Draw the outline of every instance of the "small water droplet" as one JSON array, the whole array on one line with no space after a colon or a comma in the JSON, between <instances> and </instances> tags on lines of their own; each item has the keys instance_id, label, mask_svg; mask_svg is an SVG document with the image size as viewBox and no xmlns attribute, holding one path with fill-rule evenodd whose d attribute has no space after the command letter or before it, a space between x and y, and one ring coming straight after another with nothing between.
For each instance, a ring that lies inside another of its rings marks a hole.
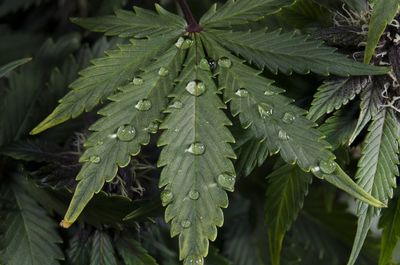
<instances>
[{"instance_id":1,"label":"small water droplet","mask_svg":"<svg viewBox=\"0 0 400 265\"><path fill-rule=\"evenodd\" d=\"M291 124L295 121L296 117L295 115L289 112L288 112L286 113L285 113L282 119L284 123Z\"/></svg>"},{"instance_id":2,"label":"small water droplet","mask_svg":"<svg viewBox=\"0 0 400 265\"><path fill-rule=\"evenodd\" d=\"M161 76L165 77L166 76L169 74L169 70L167 68L163 67L162 66L159 70L158 75Z\"/></svg>"},{"instance_id":3,"label":"small water droplet","mask_svg":"<svg viewBox=\"0 0 400 265\"><path fill-rule=\"evenodd\" d=\"M132 82L135 86L139 86L143 84L144 82L144 80L143 79L139 77L135 77Z\"/></svg>"},{"instance_id":4,"label":"small water droplet","mask_svg":"<svg viewBox=\"0 0 400 265\"><path fill-rule=\"evenodd\" d=\"M203 143L199 142L194 142L196 143L191 144L187 150L185 151L188 152L194 155L200 155L204 154L205 150L205 145Z\"/></svg>"},{"instance_id":5,"label":"small water droplet","mask_svg":"<svg viewBox=\"0 0 400 265\"><path fill-rule=\"evenodd\" d=\"M282 130L280 130L278 134L278 136L280 140L284 140L285 141L290 139L290 138L286 131Z\"/></svg>"},{"instance_id":6,"label":"small water droplet","mask_svg":"<svg viewBox=\"0 0 400 265\"><path fill-rule=\"evenodd\" d=\"M270 117L273 113L273 106L270 105L266 103L260 103L262 104L258 105L258 110L260 114L260 116L264 119Z\"/></svg>"},{"instance_id":7,"label":"small water droplet","mask_svg":"<svg viewBox=\"0 0 400 265\"><path fill-rule=\"evenodd\" d=\"M177 109L181 109L183 107L183 103L180 101L176 101L170 105L169 108Z\"/></svg>"},{"instance_id":8,"label":"small water droplet","mask_svg":"<svg viewBox=\"0 0 400 265\"><path fill-rule=\"evenodd\" d=\"M90 162L96 164L100 163L101 159L99 156L91 156L89 159Z\"/></svg>"},{"instance_id":9,"label":"small water droplet","mask_svg":"<svg viewBox=\"0 0 400 265\"><path fill-rule=\"evenodd\" d=\"M192 256L190 256L186 258L184 262L184 265L203 265L204 263L204 258L202 257Z\"/></svg>"},{"instance_id":10,"label":"small water droplet","mask_svg":"<svg viewBox=\"0 0 400 265\"><path fill-rule=\"evenodd\" d=\"M319 168L320 166L321 171L327 174L332 174L336 169L336 163L334 161L330 160L324 160L319 163Z\"/></svg>"},{"instance_id":11,"label":"small water droplet","mask_svg":"<svg viewBox=\"0 0 400 265\"><path fill-rule=\"evenodd\" d=\"M246 89L241 88L243 89L238 89L235 94L240 97L246 97L250 94L249 93Z\"/></svg>"},{"instance_id":12,"label":"small water droplet","mask_svg":"<svg viewBox=\"0 0 400 265\"><path fill-rule=\"evenodd\" d=\"M234 191L234 187L236 179L236 176L227 173L223 173L219 175L217 180L219 185L224 189L232 192Z\"/></svg>"},{"instance_id":13,"label":"small water droplet","mask_svg":"<svg viewBox=\"0 0 400 265\"><path fill-rule=\"evenodd\" d=\"M173 193L172 192L168 190L164 190L163 192L162 190L160 197L161 197L162 205L165 206L166 206L173 201L174 197Z\"/></svg>"},{"instance_id":14,"label":"small water droplet","mask_svg":"<svg viewBox=\"0 0 400 265\"><path fill-rule=\"evenodd\" d=\"M316 174L320 173L321 170L319 166L316 166L311 168L311 172L314 174Z\"/></svg>"},{"instance_id":15,"label":"small water droplet","mask_svg":"<svg viewBox=\"0 0 400 265\"><path fill-rule=\"evenodd\" d=\"M181 226L184 228L189 228L191 225L191 221L187 219L185 221L184 219L181 223Z\"/></svg>"},{"instance_id":16,"label":"small water droplet","mask_svg":"<svg viewBox=\"0 0 400 265\"><path fill-rule=\"evenodd\" d=\"M229 58L225 57L223 57L218 60L218 65L223 68L231 68L232 66L232 62Z\"/></svg>"},{"instance_id":17,"label":"small water droplet","mask_svg":"<svg viewBox=\"0 0 400 265\"><path fill-rule=\"evenodd\" d=\"M203 94L206 90L205 84L203 82L199 81L192 81L188 83L185 89L192 95L195 96L199 96Z\"/></svg>"},{"instance_id":18,"label":"small water droplet","mask_svg":"<svg viewBox=\"0 0 400 265\"><path fill-rule=\"evenodd\" d=\"M159 126L157 122L151 122L148 127L147 126L144 130L149 133L153 134L157 133L157 132L159 128Z\"/></svg>"},{"instance_id":19,"label":"small water droplet","mask_svg":"<svg viewBox=\"0 0 400 265\"><path fill-rule=\"evenodd\" d=\"M264 93L264 95L268 96L272 96L277 94L275 92L270 90L266 90Z\"/></svg>"},{"instance_id":20,"label":"small water droplet","mask_svg":"<svg viewBox=\"0 0 400 265\"><path fill-rule=\"evenodd\" d=\"M136 134L136 131L134 127L130 125L125 125L118 128L116 135L117 133L117 137L120 141L124 141L128 142L131 141L135 138Z\"/></svg>"},{"instance_id":21,"label":"small water droplet","mask_svg":"<svg viewBox=\"0 0 400 265\"><path fill-rule=\"evenodd\" d=\"M199 65L200 69L207 71L211 70L210 69L210 66L208 60L204 58L202 60L201 58Z\"/></svg>"},{"instance_id":22,"label":"small water droplet","mask_svg":"<svg viewBox=\"0 0 400 265\"><path fill-rule=\"evenodd\" d=\"M181 36L175 44L176 47L180 49L187 49L191 47L193 43L193 40L189 39L186 39L182 37Z\"/></svg>"},{"instance_id":23,"label":"small water droplet","mask_svg":"<svg viewBox=\"0 0 400 265\"><path fill-rule=\"evenodd\" d=\"M136 105L135 106L136 109L140 111L147 111L151 109L152 105L151 101L147 99L143 99L139 101L138 101Z\"/></svg>"},{"instance_id":24,"label":"small water droplet","mask_svg":"<svg viewBox=\"0 0 400 265\"><path fill-rule=\"evenodd\" d=\"M200 193L196 190L191 190L189 193L189 198L193 200L198 200L200 196Z\"/></svg>"}]
</instances>

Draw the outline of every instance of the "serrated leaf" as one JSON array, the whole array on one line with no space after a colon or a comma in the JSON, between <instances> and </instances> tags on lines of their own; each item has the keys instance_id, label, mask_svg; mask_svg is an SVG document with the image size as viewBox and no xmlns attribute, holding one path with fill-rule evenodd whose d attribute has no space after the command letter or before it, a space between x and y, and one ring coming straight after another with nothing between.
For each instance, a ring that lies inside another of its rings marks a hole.
<instances>
[{"instance_id":1,"label":"serrated leaf","mask_svg":"<svg viewBox=\"0 0 400 265\"><path fill-rule=\"evenodd\" d=\"M77 177L79 183L64 219L67 226L75 221L94 194L100 191L106 181L110 182L116 175L118 167L125 167L129 164L131 156L137 155L140 151L142 145L147 145L150 140L150 133L154 133L150 127L154 126L158 127L158 122L162 117L162 112L168 103L168 96L173 88L173 83L178 74L185 52L173 46L165 54L148 66L140 74L141 84L132 83L120 88L120 92L109 98L113 102L98 112L104 117L90 127L93 132L85 142L86 150L79 160L84 164ZM159 75L160 68L168 72L167 76ZM144 108L140 108L139 104L147 104Z\"/></svg>"},{"instance_id":2,"label":"serrated leaf","mask_svg":"<svg viewBox=\"0 0 400 265\"><path fill-rule=\"evenodd\" d=\"M294 2L291 0L262 0L264 1L256 0L228 0L223 6L217 9L217 5L215 3L208 12L204 14L200 21L201 25L207 28L212 27L226 27L232 25L244 24L252 21L256 21L261 19L268 15L276 13L284 7L289 5Z\"/></svg>"},{"instance_id":3,"label":"serrated leaf","mask_svg":"<svg viewBox=\"0 0 400 265\"><path fill-rule=\"evenodd\" d=\"M142 67L145 66L164 51L170 47L177 36L167 35L159 38L150 39L130 40L130 44L120 45L118 49L106 52L106 57L98 59L92 61L92 66L80 72L81 77L71 84L71 91L64 97L60 101L60 103L54 111L32 131L32 134L36 134L70 119L78 117L82 112L91 110L101 102L117 91L118 87L126 85L139 74Z\"/></svg>"},{"instance_id":4,"label":"serrated leaf","mask_svg":"<svg viewBox=\"0 0 400 265\"><path fill-rule=\"evenodd\" d=\"M383 109L375 116L373 121L369 128L369 132L366 138L362 152L362 156L358 164L358 170L356 176L358 180L358 184L373 196L386 203L393 195L393 188L396 187L396 178L399 174L398 166L399 164L399 147L398 140L400 136L400 127L395 115L391 109ZM361 249L368 232L371 226L372 220L381 210L373 208L361 202L358 202L358 215L359 215L357 232L352 251L348 264L352 265L354 264Z\"/></svg>"},{"instance_id":5,"label":"serrated leaf","mask_svg":"<svg viewBox=\"0 0 400 265\"><path fill-rule=\"evenodd\" d=\"M267 177L269 181L269 185L267 189L266 210L265 220L268 228L269 247L271 258L271 263L274 265L279 265L283 241L286 233L289 229L303 206L304 199L308 191L308 186L312 180L312 175L304 172L295 166L285 165L272 173Z\"/></svg>"},{"instance_id":6,"label":"serrated leaf","mask_svg":"<svg viewBox=\"0 0 400 265\"><path fill-rule=\"evenodd\" d=\"M0 250L0 261L8 265L19 265L23 264L40 265L50 265L61 264L58 262L64 258L58 244L63 242L57 233L57 225L36 202L16 181L8 186L2 185L2 197L6 200L10 200L12 207L5 217L4 224L5 232L1 237L1 242L3 249ZM24 177L17 175L16 178Z\"/></svg>"},{"instance_id":7,"label":"serrated leaf","mask_svg":"<svg viewBox=\"0 0 400 265\"><path fill-rule=\"evenodd\" d=\"M318 92L314 94L314 99L311 105L309 112L307 116L310 120L316 121L325 114L331 113L335 110L337 110L352 100L363 90L370 84L368 77L352 77L346 78L338 79L326 82L318 88Z\"/></svg>"},{"instance_id":8,"label":"serrated leaf","mask_svg":"<svg viewBox=\"0 0 400 265\"><path fill-rule=\"evenodd\" d=\"M125 236L117 239L116 242L116 247L118 252L122 257L126 265L158 265L154 258L150 256L146 250L131 236Z\"/></svg>"},{"instance_id":9,"label":"serrated leaf","mask_svg":"<svg viewBox=\"0 0 400 265\"><path fill-rule=\"evenodd\" d=\"M11 62L5 65L0 67L0 78L4 77L6 75L10 72L14 70L16 68L22 65L27 63L33 59L31 58L26 58Z\"/></svg>"},{"instance_id":10,"label":"serrated leaf","mask_svg":"<svg viewBox=\"0 0 400 265\"><path fill-rule=\"evenodd\" d=\"M283 32L279 30L271 32L259 31L238 32L217 30L208 30L208 35L228 49L241 56L249 62L254 64L261 69L265 67L273 73L281 72L288 74L295 72L303 74L311 72L323 75L335 74L340 76L359 75L373 75L386 74L390 69L360 63L335 52L335 49L324 45L322 41L312 40L307 36Z\"/></svg>"},{"instance_id":11,"label":"serrated leaf","mask_svg":"<svg viewBox=\"0 0 400 265\"><path fill-rule=\"evenodd\" d=\"M178 35L184 32L187 24L183 18L167 11L157 4L156 9L157 13L149 10L137 7L134 7L134 12L123 10L116 10L114 16L108 16L92 18L73 18L72 21L77 24L91 31L98 32L103 32L109 36L114 36L116 35L123 38L127 38L131 37L138 38L150 37L162 35Z\"/></svg>"},{"instance_id":12,"label":"serrated leaf","mask_svg":"<svg viewBox=\"0 0 400 265\"><path fill-rule=\"evenodd\" d=\"M384 210L381 218L379 223L379 227L383 229L381 240L381 249L379 261L379 265L385 265L393 263L393 257L394 251L400 239L400 197L390 201L388 209Z\"/></svg>"},{"instance_id":13,"label":"serrated leaf","mask_svg":"<svg viewBox=\"0 0 400 265\"><path fill-rule=\"evenodd\" d=\"M102 231L98 230L96 230L91 241L92 241L91 253L90 257L90 261L89 265L117 265L117 261L115 256L115 252L113 246L110 236L106 233Z\"/></svg>"},{"instance_id":14,"label":"serrated leaf","mask_svg":"<svg viewBox=\"0 0 400 265\"><path fill-rule=\"evenodd\" d=\"M364 62L369 63L373 56L377 45L387 25L391 23L397 13L400 4L399 0L378 0L374 1L374 5L373 10L368 29L368 38L364 56Z\"/></svg>"},{"instance_id":15,"label":"serrated leaf","mask_svg":"<svg viewBox=\"0 0 400 265\"><path fill-rule=\"evenodd\" d=\"M166 221L171 223L171 236L179 235L180 249L180 259L185 260L185 264L203 264L203 259L208 253L209 240L214 241L217 235L217 227L223 226L223 213L221 209L228 207L228 198L224 189L233 191L235 179L235 171L231 159L236 157L230 145L234 140L226 126L232 124L222 110L225 106L218 97L218 90L215 85L210 71L200 69L197 64L197 58L202 55L202 45L198 38L192 48L186 61L184 69L179 78L180 82L177 87L174 96L174 103L179 102L180 108L172 108L168 110L169 114L160 128L165 130L159 140L158 145L163 147L158 163L162 169L159 186L165 188L161 196L164 205L168 205L165 215ZM191 89L194 84L204 87L197 93Z\"/></svg>"},{"instance_id":16,"label":"serrated leaf","mask_svg":"<svg viewBox=\"0 0 400 265\"><path fill-rule=\"evenodd\" d=\"M88 232L84 231L78 231L69 241L69 246L67 250L66 251L67 260L69 265L88 265L90 260L90 253L92 242L92 238L89 237Z\"/></svg>"}]
</instances>

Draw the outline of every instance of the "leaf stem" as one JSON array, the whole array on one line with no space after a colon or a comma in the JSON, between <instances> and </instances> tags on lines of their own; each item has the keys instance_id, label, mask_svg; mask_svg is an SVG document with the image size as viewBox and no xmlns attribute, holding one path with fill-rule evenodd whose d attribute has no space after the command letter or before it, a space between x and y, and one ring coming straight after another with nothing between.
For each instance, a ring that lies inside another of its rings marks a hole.
<instances>
[{"instance_id":1,"label":"leaf stem","mask_svg":"<svg viewBox=\"0 0 400 265\"><path fill-rule=\"evenodd\" d=\"M195 18L186 0L177 0L183 13L184 13L186 21L187 21L188 25L186 29L187 32L192 33L201 32L203 29L198 23Z\"/></svg>"}]
</instances>

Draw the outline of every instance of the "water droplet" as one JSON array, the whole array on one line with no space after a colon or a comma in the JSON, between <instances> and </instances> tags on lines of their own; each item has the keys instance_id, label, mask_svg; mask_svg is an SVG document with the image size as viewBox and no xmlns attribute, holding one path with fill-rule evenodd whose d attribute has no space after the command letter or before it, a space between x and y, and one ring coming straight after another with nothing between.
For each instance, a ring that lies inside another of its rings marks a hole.
<instances>
[{"instance_id":1,"label":"water droplet","mask_svg":"<svg viewBox=\"0 0 400 265\"><path fill-rule=\"evenodd\" d=\"M270 117L273 113L273 107L270 105L266 103L260 103L262 104L258 105L258 110L260 114L261 117L265 119L266 118Z\"/></svg>"},{"instance_id":2,"label":"water droplet","mask_svg":"<svg viewBox=\"0 0 400 265\"><path fill-rule=\"evenodd\" d=\"M200 196L200 193L196 190L191 190L189 193L189 198L193 200L198 200Z\"/></svg>"},{"instance_id":3,"label":"water droplet","mask_svg":"<svg viewBox=\"0 0 400 265\"><path fill-rule=\"evenodd\" d=\"M138 86L143 84L144 82L144 80L143 79L139 77L135 77L132 82L135 86Z\"/></svg>"},{"instance_id":4,"label":"water droplet","mask_svg":"<svg viewBox=\"0 0 400 265\"><path fill-rule=\"evenodd\" d=\"M203 58L203 60L202 58L199 64L200 69L207 71L211 70L210 69L209 61L207 59Z\"/></svg>"},{"instance_id":5,"label":"water droplet","mask_svg":"<svg viewBox=\"0 0 400 265\"><path fill-rule=\"evenodd\" d=\"M189 39L186 39L182 37L181 36L175 44L176 47L180 49L187 49L191 47L193 43L193 40Z\"/></svg>"},{"instance_id":6,"label":"water droplet","mask_svg":"<svg viewBox=\"0 0 400 265\"><path fill-rule=\"evenodd\" d=\"M183 107L183 103L180 101L175 101L174 103L169 106L169 108L177 109L181 109Z\"/></svg>"},{"instance_id":7,"label":"water droplet","mask_svg":"<svg viewBox=\"0 0 400 265\"><path fill-rule=\"evenodd\" d=\"M187 150L185 151L188 152L194 155L200 155L204 154L205 150L205 145L203 143L199 142L194 142L196 143L191 144Z\"/></svg>"},{"instance_id":8,"label":"water droplet","mask_svg":"<svg viewBox=\"0 0 400 265\"><path fill-rule=\"evenodd\" d=\"M217 180L219 185L224 189L225 189L232 192L234 191L234 187L236 179L236 176L227 173L223 173L219 175Z\"/></svg>"},{"instance_id":9,"label":"water droplet","mask_svg":"<svg viewBox=\"0 0 400 265\"><path fill-rule=\"evenodd\" d=\"M185 221L184 219L181 223L181 226L184 228L189 228L191 225L191 221L187 219Z\"/></svg>"},{"instance_id":10,"label":"water droplet","mask_svg":"<svg viewBox=\"0 0 400 265\"><path fill-rule=\"evenodd\" d=\"M149 133L153 134L157 133L157 132L159 128L159 126L157 122L151 122L148 127L147 126L144 130Z\"/></svg>"},{"instance_id":11,"label":"water droplet","mask_svg":"<svg viewBox=\"0 0 400 265\"><path fill-rule=\"evenodd\" d=\"M327 174L332 174L336 169L336 163L334 161L330 160L324 160L319 163L319 168L320 166L321 171Z\"/></svg>"},{"instance_id":12,"label":"water droplet","mask_svg":"<svg viewBox=\"0 0 400 265\"><path fill-rule=\"evenodd\" d=\"M218 60L218 65L223 68L231 68L232 66L232 62L229 58L225 57L223 57Z\"/></svg>"},{"instance_id":13,"label":"water droplet","mask_svg":"<svg viewBox=\"0 0 400 265\"><path fill-rule=\"evenodd\" d=\"M163 67L162 66L159 70L158 75L161 76L165 77L166 76L169 74L169 70L167 68Z\"/></svg>"},{"instance_id":14,"label":"water droplet","mask_svg":"<svg viewBox=\"0 0 400 265\"><path fill-rule=\"evenodd\" d=\"M288 112L286 113L285 113L282 119L284 123L291 124L295 121L296 117L294 114Z\"/></svg>"},{"instance_id":15,"label":"water droplet","mask_svg":"<svg viewBox=\"0 0 400 265\"><path fill-rule=\"evenodd\" d=\"M238 89L235 94L240 97L246 97L250 94L249 93L246 89L241 88L243 89Z\"/></svg>"},{"instance_id":16,"label":"water droplet","mask_svg":"<svg viewBox=\"0 0 400 265\"><path fill-rule=\"evenodd\" d=\"M135 106L136 109L140 111L147 111L151 109L152 105L151 101L146 99L141 99L143 100L138 101L136 105Z\"/></svg>"},{"instance_id":17,"label":"water droplet","mask_svg":"<svg viewBox=\"0 0 400 265\"><path fill-rule=\"evenodd\" d=\"M270 90L266 90L264 93L264 95L268 96L272 96L277 94L275 92Z\"/></svg>"},{"instance_id":18,"label":"water droplet","mask_svg":"<svg viewBox=\"0 0 400 265\"><path fill-rule=\"evenodd\" d=\"M289 136L286 131L280 130L278 134L278 136L280 140L285 140L283 141L289 140L290 137Z\"/></svg>"},{"instance_id":19,"label":"water droplet","mask_svg":"<svg viewBox=\"0 0 400 265\"><path fill-rule=\"evenodd\" d=\"M316 174L320 173L320 169L321 170L319 166L316 166L311 168L311 172L314 174Z\"/></svg>"},{"instance_id":20,"label":"water droplet","mask_svg":"<svg viewBox=\"0 0 400 265\"><path fill-rule=\"evenodd\" d=\"M165 190L161 192L161 196L159 197L161 197L162 205L165 206L166 206L173 201L174 197L173 193L172 192L168 190Z\"/></svg>"},{"instance_id":21,"label":"water droplet","mask_svg":"<svg viewBox=\"0 0 400 265\"><path fill-rule=\"evenodd\" d=\"M101 159L99 156L91 156L89 159L90 162L96 164L100 163Z\"/></svg>"},{"instance_id":22,"label":"water droplet","mask_svg":"<svg viewBox=\"0 0 400 265\"><path fill-rule=\"evenodd\" d=\"M125 125L118 128L117 133L116 132L118 138L120 141L124 141L128 142L133 140L134 139L136 135L136 131L134 127L130 125Z\"/></svg>"},{"instance_id":23,"label":"water droplet","mask_svg":"<svg viewBox=\"0 0 400 265\"><path fill-rule=\"evenodd\" d=\"M184 265L203 265L204 263L204 258L202 257L192 256L190 256L186 258L184 262Z\"/></svg>"},{"instance_id":24,"label":"water droplet","mask_svg":"<svg viewBox=\"0 0 400 265\"><path fill-rule=\"evenodd\" d=\"M192 81L188 83L185 89L192 95L195 96L199 96L203 94L206 90L205 84L203 82L199 81Z\"/></svg>"}]
</instances>

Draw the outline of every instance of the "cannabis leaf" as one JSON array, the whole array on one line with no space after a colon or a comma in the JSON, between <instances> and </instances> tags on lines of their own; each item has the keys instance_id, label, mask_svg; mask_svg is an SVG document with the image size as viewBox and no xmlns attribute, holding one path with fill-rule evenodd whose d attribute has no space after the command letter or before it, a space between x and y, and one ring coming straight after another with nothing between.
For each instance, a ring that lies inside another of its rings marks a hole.
<instances>
[{"instance_id":1,"label":"cannabis leaf","mask_svg":"<svg viewBox=\"0 0 400 265\"><path fill-rule=\"evenodd\" d=\"M90 259L90 265L96 265L94 264L105 265L117 265L117 260L116 260L114 251L110 236L104 232L97 230L94 235L92 241L92 245Z\"/></svg>"},{"instance_id":2,"label":"cannabis leaf","mask_svg":"<svg viewBox=\"0 0 400 265\"><path fill-rule=\"evenodd\" d=\"M122 256L124 260L126 265L157 265L157 263L137 241L131 236L126 236L121 238L120 238L116 241L117 245L116 246L120 255Z\"/></svg>"},{"instance_id":3,"label":"cannabis leaf","mask_svg":"<svg viewBox=\"0 0 400 265\"><path fill-rule=\"evenodd\" d=\"M32 60L30 59L32 58L24 58L26 59L22 59L15 61L11 62L1 67L0 68L0 78L2 78L3 77L16 68Z\"/></svg>"},{"instance_id":4,"label":"cannabis leaf","mask_svg":"<svg viewBox=\"0 0 400 265\"><path fill-rule=\"evenodd\" d=\"M389 208L383 212L382 217L379 224L380 228L383 228L381 243L381 251L379 261L379 265L384 265L392 263L392 257L395 248L400 238L400 203L399 198L396 198L389 203Z\"/></svg>"}]
</instances>

